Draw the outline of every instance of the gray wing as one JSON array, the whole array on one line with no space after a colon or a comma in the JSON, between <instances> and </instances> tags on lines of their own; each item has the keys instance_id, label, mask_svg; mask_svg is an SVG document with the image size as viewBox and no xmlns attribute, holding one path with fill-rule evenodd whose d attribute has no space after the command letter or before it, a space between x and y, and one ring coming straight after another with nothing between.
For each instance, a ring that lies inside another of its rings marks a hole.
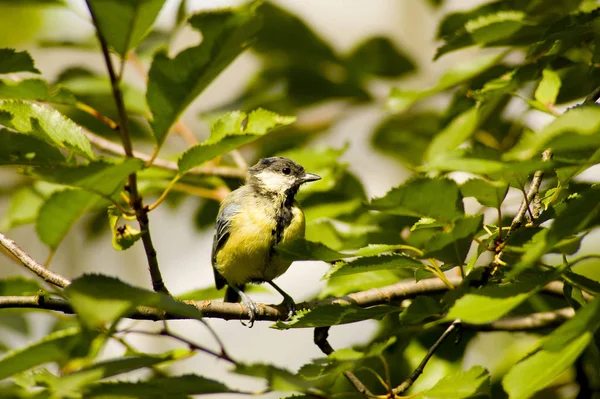
<instances>
[{"instance_id":1,"label":"gray wing","mask_svg":"<svg viewBox=\"0 0 600 399\"><path fill-rule=\"evenodd\" d=\"M218 271L215 266L216 258L218 252L225 244L230 234L229 229L231 224L230 222L232 217L239 212L240 206L237 204L225 204L221 209L217 218L213 240L211 259L213 267L216 288L221 289L227 283L225 279Z\"/></svg>"}]
</instances>

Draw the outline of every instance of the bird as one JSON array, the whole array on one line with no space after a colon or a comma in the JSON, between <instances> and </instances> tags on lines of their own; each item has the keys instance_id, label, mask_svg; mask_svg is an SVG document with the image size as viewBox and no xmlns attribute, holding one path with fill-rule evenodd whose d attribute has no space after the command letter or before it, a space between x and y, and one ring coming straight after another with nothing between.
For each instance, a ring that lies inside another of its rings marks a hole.
<instances>
[{"instance_id":1,"label":"bird","mask_svg":"<svg viewBox=\"0 0 600 399\"><path fill-rule=\"evenodd\" d=\"M283 296L283 303L292 315L295 311L295 304L292 298L272 281L287 271L292 261L283 258L277 251L276 246L304 238L305 232L305 219L304 214L295 197L301 185L322 179L318 175L306 172L304 167L288 158L279 156L260 159L258 163L248 169L245 184L228 194L222 202L217 216L212 247L212 262L216 288L221 289L227 284L224 302L242 302L248 310L250 328L254 324L258 308L256 304L243 290L247 283L268 283Z\"/></svg>"}]
</instances>

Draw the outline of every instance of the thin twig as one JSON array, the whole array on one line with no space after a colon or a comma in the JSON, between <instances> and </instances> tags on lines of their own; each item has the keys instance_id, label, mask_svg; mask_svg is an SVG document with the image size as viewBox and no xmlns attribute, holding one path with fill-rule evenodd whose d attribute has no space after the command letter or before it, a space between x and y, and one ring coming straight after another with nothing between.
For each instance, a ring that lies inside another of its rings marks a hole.
<instances>
[{"instance_id":1,"label":"thin twig","mask_svg":"<svg viewBox=\"0 0 600 399\"><path fill-rule=\"evenodd\" d=\"M243 178L247 175L245 171L237 168L222 166L217 167L207 166L193 168L186 174L197 175L210 175L234 178ZM116 155L126 155L122 147L102 137L86 131L85 134L94 146L103 151ZM151 165L163 169L170 170L177 173L179 170L177 163L158 158L157 157ZM133 156L148 163L151 159L150 155L137 151L133 151Z\"/></svg>"},{"instance_id":2,"label":"thin twig","mask_svg":"<svg viewBox=\"0 0 600 399\"><path fill-rule=\"evenodd\" d=\"M128 190L131 196L132 207L135 211L142 235L142 240L148 262L148 266L152 282L153 289L158 292L169 294L168 290L164 283L159 266L156 251L153 244L149 226L148 211L144 205L141 197L138 192L137 181L137 176L135 172L128 176ZM131 138L129 132L129 122L120 86L120 82L121 76L116 76L109 52L108 45L101 31L97 28L98 24L92 8L88 1L88 7L95 26L97 35L102 51L109 76L113 95L119 118L119 130L125 154L128 158L134 158Z\"/></svg>"},{"instance_id":3,"label":"thin twig","mask_svg":"<svg viewBox=\"0 0 600 399\"><path fill-rule=\"evenodd\" d=\"M600 97L600 86L598 86L586 97L583 103L584 105L587 104L594 104Z\"/></svg>"},{"instance_id":4,"label":"thin twig","mask_svg":"<svg viewBox=\"0 0 600 399\"><path fill-rule=\"evenodd\" d=\"M64 288L70 284L69 280L51 271L33 259L24 251L15 244L15 242L6 237L4 234L0 233L0 243L7 251L18 259L22 265L27 268L47 282L58 287Z\"/></svg>"},{"instance_id":5,"label":"thin twig","mask_svg":"<svg viewBox=\"0 0 600 399\"><path fill-rule=\"evenodd\" d=\"M447 338L453 331L460 327L461 323L460 320L454 320L448 327L435 343L431 346L426 355L421 362L408 378L407 378L398 386L391 391L396 395L399 395L403 393L413 385L413 384L422 373L427 363L439 347Z\"/></svg>"},{"instance_id":6,"label":"thin twig","mask_svg":"<svg viewBox=\"0 0 600 399\"><path fill-rule=\"evenodd\" d=\"M317 327L314 331L314 342L324 354L329 355L333 353L334 351L330 344L327 341L329 329L331 327ZM347 370L343 372L344 375L348 380L355 388L361 394L368 398L374 398L376 397L358 378L352 371Z\"/></svg>"}]
</instances>

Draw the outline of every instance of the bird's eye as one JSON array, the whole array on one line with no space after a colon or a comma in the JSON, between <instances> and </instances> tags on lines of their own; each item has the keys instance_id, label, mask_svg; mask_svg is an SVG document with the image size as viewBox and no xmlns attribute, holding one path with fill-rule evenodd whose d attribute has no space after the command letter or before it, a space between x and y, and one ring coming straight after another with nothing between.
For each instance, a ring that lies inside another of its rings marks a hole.
<instances>
[{"instance_id":1,"label":"bird's eye","mask_svg":"<svg viewBox=\"0 0 600 399\"><path fill-rule=\"evenodd\" d=\"M282 169L282 173L286 175L289 175L291 173L291 169L289 167L285 167Z\"/></svg>"}]
</instances>

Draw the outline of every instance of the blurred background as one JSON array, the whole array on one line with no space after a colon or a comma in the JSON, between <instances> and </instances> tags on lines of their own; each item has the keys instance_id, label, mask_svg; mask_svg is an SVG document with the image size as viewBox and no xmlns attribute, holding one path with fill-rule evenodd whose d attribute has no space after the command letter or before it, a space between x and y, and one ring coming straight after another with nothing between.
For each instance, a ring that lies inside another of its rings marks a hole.
<instances>
[{"instance_id":1,"label":"blurred background","mask_svg":"<svg viewBox=\"0 0 600 399\"><path fill-rule=\"evenodd\" d=\"M410 154L393 154L402 149L401 135L396 143L385 132L391 129L401 133L403 120L387 125L386 101L392 86L408 90L434 86L442 73L452 65L468 62L475 53L470 50L445 56L434 62L438 22L448 13L470 8L481 2L468 0L427 1L423 0L283 0L272 2L274 12L291 16L282 26L267 33L280 37L277 43L245 53L230 65L184 114L182 120L198 141L207 138L210 118L216 113L231 109L253 109L257 104L283 114L298 115L299 121L286 133L291 141L304 140L312 148L346 148L340 159L362 183L367 197L380 196L410 176L410 166L397 158L410 158ZM0 46L29 50L45 79L64 84L79 95L88 96L98 110L103 110L102 95L109 104L108 87L95 74L105 75L104 64L96 48L94 32L83 0L67 0L68 7L56 7L45 1L26 6L17 1L0 1ZM173 198L172 206L162 206L150 214L152 233L165 282L174 295L213 285L210 255L215 207L196 197ZM142 246L138 244L128 251L118 252L111 247L109 228L94 232L91 228L100 216L89 215L77 223L59 247L52 261L52 270L71 278L87 272L97 272L116 276L134 285L151 287ZM308 360L323 355L313 343L313 329L280 331L269 328L269 322L259 322L250 330L237 321L208 320L222 338L228 351L242 361L273 363L295 371ZM153 51L168 32L169 54L199 43L199 33L184 26L173 29L181 13L181 1L168 0L159 17L156 28L143 44L134 61L127 64L125 78L130 112L144 108L144 71L148 71ZM319 262L297 262L276 282L298 302L313 298L326 284L320 280L329 265ZM1 195L0 200L1 229L12 228L9 236L36 259L42 261L48 257L48 249L38 241L34 225L7 219L9 196ZM199 354L177 365L175 372L193 371L215 379L232 381L231 386L260 389L257 381L234 375L226 376L228 365L212 358ZM330 341L335 349L367 342L378 328L374 321L332 328ZM496 367L493 351L483 334L469 344L464 362ZM285 140L260 142L259 147L245 148L242 152L247 162L253 163L258 155L280 153L288 149ZM215 346L206 330L194 322L170 322L173 328L200 343ZM53 319L37 312L28 318L31 341L48 334ZM187 0L184 10L188 13L242 3L238 1L212 0ZM170 159L190 146L183 137L169 138L160 154L162 158ZM529 342L525 334L519 341L497 332L494 339L503 347L518 346L515 356L527 347ZM160 352L169 347L165 340L136 337L139 349ZM136 149L151 152L152 143L143 125L133 123L137 136ZM428 385L445 373L443 365L432 361L425 378L419 380L417 385ZM115 139L113 131L82 115L72 114L73 119ZM0 256L1 277L25 272L5 256ZM7 195L16 183L14 173L0 169L1 190ZM450 103L451 97L440 96L421 105L424 110L434 112ZM330 69L316 73L310 69L312 57L331 57ZM303 68L287 78L278 66L287 57ZM534 111L524 119L532 126L541 126L550 119L544 114ZM425 135L437 132L436 120L424 118L419 124ZM277 294L255 293L255 300L268 303L281 301ZM0 333L20 346L22 338L3 328ZM360 68L371 68L371 78L357 79ZM424 348L412 347L410 354L418 359ZM138 322L140 328L161 328L150 322ZM278 81L287 79L287 92L281 92ZM508 110L517 114L523 111L518 102ZM386 52L387 63L378 59L380 52ZM308 29L298 28L297 21L303 21ZM106 357L116 355L109 346ZM478 56L489 51L476 49ZM298 47L285 49L288 42Z\"/></svg>"}]
</instances>

